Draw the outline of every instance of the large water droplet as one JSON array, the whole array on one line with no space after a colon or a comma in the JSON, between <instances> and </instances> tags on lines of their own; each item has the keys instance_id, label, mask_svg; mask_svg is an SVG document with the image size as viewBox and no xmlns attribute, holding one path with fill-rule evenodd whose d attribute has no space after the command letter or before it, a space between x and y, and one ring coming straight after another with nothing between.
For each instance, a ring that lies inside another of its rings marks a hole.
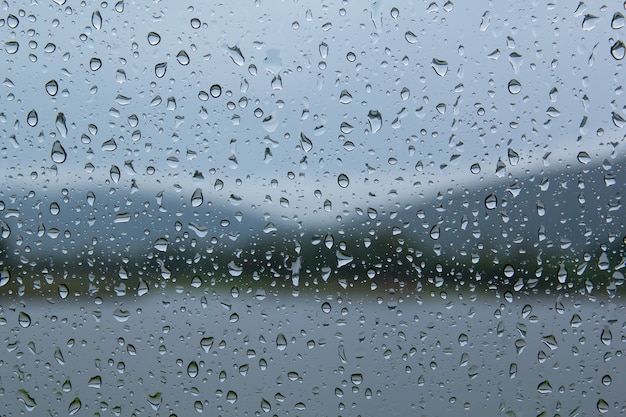
<instances>
[{"instance_id":1,"label":"large water droplet","mask_svg":"<svg viewBox=\"0 0 626 417\"><path fill-rule=\"evenodd\" d=\"M199 370L198 369L198 365L196 361L192 361L188 364L187 369L187 373L191 378L195 378L198 374Z\"/></svg>"},{"instance_id":2,"label":"large water droplet","mask_svg":"<svg viewBox=\"0 0 626 417\"><path fill-rule=\"evenodd\" d=\"M516 94L520 93L522 89L521 83L517 80L515 79L513 79L509 81L508 85L508 89L510 93L515 95Z\"/></svg>"},{"instance_id":3,"label":"large water droplet","mask_svg":"<svg viewBox=\"0 0 626 417\"><path fill-rule=\"evenodd\" d=\"M604 328L601 334L601 340L604 345L609 346L611 345L612 341L612 333L610 329L606 328Z\"/></svg>"},{"instance_id":4,"label":"large water droplet","mask_svg":"<svg viewBox=\"0 0 626 417\"><path fill-rule=\"evenodd\" d=\"M65 162L67 155L65 150L61 144L61 142L57 140L53 144L51 152L51 159L56 163L60 163L58 164Z\"/></svg>"},{"instance_id":5,"label":"large water droplet","mask_svg":"<svg viewBox=\"0 0 626 417\"><path fill-rule=\"evenodd\" d=\"M542 394L548 394L552 392L552 387L549 381L548 382L547 380L540 383L537 388L537 391Z\"/></svg>"},{"instance_id":6,"label":"large water droplet","mask_svg":"<svg viewBox=\"0 0 626 417\"><path fill-rule=\"evenodd\" d=\"M10 280L10 271L7 269L2 269L4 270L0 270L0 287L1 287L7 284Z\"/></svg>"},{"instance_id":7,"label":"large water droplet","mask_svg":"<svg viewBox=\"0 0 626 417\"><path fill-rule=\"evenodd\" d=\"M82 404L79 398L77 396L69 405L68 409L68 413L69 415L73 415L75 414L81 409L82 405Z\"/></svg>"},{"instance_id":8,"label":"large water droplet","mask_svg":"<svg viewBox=\"0 0 626 417\"><path fill-rule=\"evenodd\" d=\"M185 50L180 50L176 56L178 63L184 66L188 65L190 63L190 59L189 56Z\"/></svg>"},{"instance_id":9,"label":"large water droplet","mask_svg":"<svg viewBox=\"0 0 626 417\"><path fill-rule=\"evenodd\" d=\"M444 60L433 58L431 65L436 74L440 76L440 77L444 77L448 71L448 62Z\"/></svg>"},{"instance_id":10,"label":"large water droplet","mask_svg":"<svg viewBox=\"0 0 626 417\"><path fill-rule=\"evenodd\" d=\"M29 112L27 116L27 122L29 126L34 127L38 124L38 115L37 113L34 109L30 111Z\"/></svg>"},{"instance_id":11,"label":"large water droplet","mask_svg":"<svg viewBox=\"0 0 626 417\"><path fill-rule=\"evenodd\" d=\"M487 196L485 200L485 206L488 210L492 210L496 208L497 208L497 198L495 194L491 194Z\"/></svg>"},{"instance_id":12,"label":"large water droplet","mask_svg":"<svg viewBox=\"0 0 626 417\"><path fill-rule=\"evenodd\" d=\"M92 25L96 30L100 30L102 26L102 17L100 12L99 11L95 11L92 13L92 17L91 19Z\"/></svg>"},{"instance_id":13,"label":"large water droplet","mask_svg":"<svg viewBox=\"0 0 626 417\"><path fill-rule=\"evenodd\" d=\"M609 404L603 399L599 399L597 403L597 409L599 412L603 414L608 412L610 407L609 408Z\"/></svg>"},{"instance_id":14,"label":"large water droplet","mask_svg":"<svg viewBox=\"0 0 626 417\"><path fill-rule=\"evenodd\" d=\"M222 93L222 89L220 85L218 84L213 84L210 88L209 94L210 92L211 97L216 98L220 97Z\"/></svg>"},{"instance_id":15,"label":"large water droplet","mask_svg":"<svg viewBox=\"0 0 626 417\"><path fill-rule=\"evenodd\" d=\"M58 84L56 80L49 80L45 85L45 89L47 93L51 96L55 96L57 94L58 90Z\"/></svg>"},{"instance_id":16,"label":"large water droplet","mask_svg":"<svg viewBox=\"0 0 626 417\"><path fill-rule=\"evenodd\" d=\"M66 137L68 132L65 115L62 113L58 113L56 117L55 124L56 128L60 135L64 138Z\"/></svg>"},{"instance_id":17,"label":"large water droplet","mask_svg":"<svg viewBox=\"0 0 626 417\"><path fill-rule=\"evenodd\" d=\"M417 43L418 39L416 35L411 31L407 31L405 34L405 38L408 43L413 44Z\"/></svg>"},{"instance_id":18,"label":"large water droplet","mask_svg":"<svg viewBox=\"0 0 626 417\"><path fill-rule=\"evenodd\" d=\"M286 349L287 345L286 337L285 337L283 333L279 333L276 338L276 345L278 350L282 351Z\"/></svg>"},{"instance_id":19,"label":"large water droplet","mask_svg":"<svg viewBox=\"0 0 626 417\"><path fill-rule=\"evenodd\" d=\"M312 149L313 145L311 140L302 132L300 134L300 143L302 148L305 152L309 152Z\"/></svg>"},{"instance_id":20,"label":"large water droplet","mask_svg":"<svg viewBox=\"0 0 626 417\"><path fill-rule=\"evenodd\" d=\"M368 114L368 121L371 133L374 134L378 132L381 129L382 125L382 117L381 113L377 110L370 110Z\"/></svg>"},{"instance_id":21,"label":"large water droplet","mask_svg":"<svg viewBox=\"0 0 626 417\"><path fill-rule=\"evenodd\" d=\"M196 188L191 197L191 201L192 207L198 207L202 205L203 203L203 194L201 189L200 188Z\"/></svg>"},{"instance_id":22,"label":"large water droplet","mask_svg":"<svg viewBox=\"0 0 626 417\"><path fill-rule=\"evenodd\" d=\"M26 313L22 311L22 312L19 313L18 317L18 321L19 325L23 328L28 328L31 324L31 317Z\"/></svg>"},{"instance_id":23,"label":"large water droplet","mask_svg":"<svg viewBox=\"0 0 626 417\"><path fill-rule=\"evenodd\" d=\"M624 57L626 53L626 47L624 43L620 40L617 40L613 45L610 50L612 56L617 60L622 60Z\"/></svg>"},{"instance_id":24,"label":"large water droplet","mask_svg":"<svg viewBox=\"0 0 626 417\"><path fill-rule=\"evenodd\" d=\"M91 58L89 64L90 68L92 71L96 71L100 69L102 66L102 62L99 58L93 57L95 58Z\"/></svg>"},{"instance_id":25,"label":"large water droplet","mask_svg":"<svg viewBox=\"0 0 626 417\"><path fill-rule=\"evenodd\" d=\"M16 41L7 41L9 42L5 42L5 51L9 54L16 54L19 49L19 43Z\"/></svg>"},{"instance_id":26,"label":"large water droplet","mask_svg":"<svg viewBox=\"0 0 626 417\"><path fill-rule=\"evenodd\" d=\"M168 240L162 237L156 240L154 244L154 248L161 252L165 252L167 250L168 244Z\"/></svg>"},{"instance_id":27,"label":"large water droplet","mask_svg":"<svg viewBox=\"0 0 626 417\"><path fill-rule=\"evenodd\" d=\"M241 66L245 64L245 59L240 49L237 46L227 47L227 52L233 62L239 66Z\"/></svg>"},{"instance_id":28,"label":"large water droplet","mask_svg":"<svg viewBox=\"0 0 626 417\"><path fill-rule=\"evenodd\" d=\"M349 186L350 180L349 182L349 178L345 173L344 175L343 173L338 176L338 185L342 188L346 188Z\"/></svg>"},{"instance_id":29,"label":"large water droplet","mask_svg":"<svg viewBox=\"0 0 626 417\"><path fill-rule=\"evenodd\" d=\"M162 78L166 74L167 68L167 63L165 62L160 62L162 63L157 63L154 68L154 71L157 78Z\"/></svg>"},{"instance_id":30,"label":"large water droplet","mask_svg":"<svg viewBox=\"0 0 626 417\"><path fill-rule=\"evenodd\" d=\"M147 38L148 42L151 46L155 46L159 44L161 40L161 36L157 33L152 31L148 33Z\"/></svg>"}]
</instances>

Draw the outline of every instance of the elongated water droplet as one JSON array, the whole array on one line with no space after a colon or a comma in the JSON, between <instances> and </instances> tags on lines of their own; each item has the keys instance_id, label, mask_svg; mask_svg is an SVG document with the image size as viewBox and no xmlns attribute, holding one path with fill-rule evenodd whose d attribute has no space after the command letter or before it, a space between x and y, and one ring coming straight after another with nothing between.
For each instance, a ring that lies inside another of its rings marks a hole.
<instances>
[{"instance_id":1,"label":"elongated water droplet","mask_svg":"<svg viewBox=\"0 0 626 417\"><path fill-rule=\"evenodd\" d=\"M624 57L626 53L626 47L624 43L620 40L617 40L612 46L610 50L612 57L617 60L622 60Z\"/></svg>"},{"instance_id":2,"label":"elongated water droplet","mask_svg":"<svg viewBox=\"0 0 626 417\"><path fill-rule=\"evenodd\" d=\"M19 389L17 392L17 397L19 401L23 402L24 405L27 411L32 411L36 406L37 405L35 400L30 395L27 391L23 389Z\"/></svg>"},{"instance_id":3,"label":"elongated water droplet","mask_svg":"<svg viewBox=\"0 0 626 417\"><path fill-rule=\"evenodd\" d=\"M312 149L313 145L311 140L302 132L300 134L300 143L302 148L305 152L309 152Z\"/></svg>"},{"instance_id":4,"label":"elongated water droplet","mask_svg":"<svg viewBox=\"0 0 626 417\"><path fill-rule=\"evenodd\" d=\"M92 17L91 19L92 25L96 30L100 30L102 26L102 17L100 12L96 10L92 13Z\"/></svg>"},{"instance_id":5,"label":"elongated water droplet","mask_svg":"<svg viewBox=\"0 0 626 417\"><path fill-rule=\"evenodd\" d=\"M439 239L440 235L440 226L437 224L431 228L431 229L429 233L431 238L434 240L435 240Z\"/></svg>"},{"instance_id":6,"label":"elongated water droplet","mask_svg":"<svg viewBox=\"0 0 626 417\"><path fill-rule=\"evenodd\" d=\"M601 340L604 345L609 346L611 345L612 341L612 333L610 329L606 328L604 328L601 334Z\"/></svg>"},{"instance_id":7,"label":"elongated water droplet","mask_svg":"<svg viewBox=\"0 0 626 417\"><path fill-rule=\"evenodd\" d=\"M56 117L55 124L56 128L60 135L64 138L67 136L67 131L68 133L65 115L62 113L58 113Z\"/></svg>"},{"instance_id":8,"label":"elongated water droplet","mask_svg":"<svg viewBox=\"0 0 626 417\"><path fill-rule=\"evenodd\" d=\"M610 407L609 408L609 404L603 399L599 399L597 403L597 409L599 412L603 414L608 412Z\"/></svg>"},{"instance_id":9,"label":"elongated water droplet","mask_svg":"<svg viewBox=\"0 0 626 417\"><path fill-rule=\"evenodd\" d=\"M413 44L417 43L418 39L416 35L411 31L407 31L405 34L405 38L408 43Z\"/></svg>"},{"instance_id":10,"label":"elongated water droplet","mask_svg":"<svg viewBox=\"0 0 626 417\"><path fill-rule=\"evenodd\" d=\"M370 110L368 114L368 121L371 133L374 134L378 132L382 127L382 118L381 113L377 110Z\"/></svg>"},{"instance_id":11,"label":"elongated water droplet","mask_svg":"<svg viewBox=\"0 0 626 417\"><path fill-rule=\"evenodd\" d=\"M191 203L193 208L198 207L202 205L203 203L203 194L201 189L200 188L196 188L191 197Z\"/></svg>"},{"instance_id":12,"label":"elongated water droplet","mask_svg":"<svg viewBox=\"0 0 626 417\"><path fill-rule=\"evenodd\" d=\"M0 287L4 286L5 285L9 282L11 277L10 272L8 269L2 269L4 270L0 270Z\"/></svg>"},{"instance_id":13,"label":"elongated water droplet","mask_svg":"<svg viewBox=\"0 0 626 417\"><path fill-rule=\"evenodd\" d=\"M278 350L282 351L286 349L287 345L286 337L285 337L283 333L279 333L276 338L276 346Z\"/></svg>"}]
</instances>

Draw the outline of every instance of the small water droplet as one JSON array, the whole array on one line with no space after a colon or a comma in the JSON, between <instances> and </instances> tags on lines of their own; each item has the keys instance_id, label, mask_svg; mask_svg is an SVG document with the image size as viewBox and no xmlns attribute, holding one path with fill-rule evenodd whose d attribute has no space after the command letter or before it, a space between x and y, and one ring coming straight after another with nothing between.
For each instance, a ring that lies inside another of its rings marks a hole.
<instances>
[{"instance_id":1,"label":"small water droplet","mask_svg":"<svg viewBox=\"0 0 626 417\"><path fill-rule=\"evenodd\" d=\"M66 122L66 118L64 114L65 113L58 113L56 117L55 124L56 128L60 135L64 138L67 136L68 131Z\"/></svg>"},{"instance_id":2,"label":"small water droplet","mask_svg":"<svg viewBox=\"0 0 626 417\"><path fill-rule=\"evenodd\" d=\"M438 240L440 236L440 226L437 224L435 224L431 229L429 233L430 237L434 240Z\"/></svg>"}]
</instances>

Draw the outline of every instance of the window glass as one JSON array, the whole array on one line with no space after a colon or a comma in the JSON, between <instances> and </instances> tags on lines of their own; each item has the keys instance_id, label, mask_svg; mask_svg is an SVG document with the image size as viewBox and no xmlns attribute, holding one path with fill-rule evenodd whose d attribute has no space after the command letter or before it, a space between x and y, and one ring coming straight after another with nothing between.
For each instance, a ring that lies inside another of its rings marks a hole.
<instances>
[{"instance_id":1,"label":"window glass","mask_svg":"<svg viewBox=\"0 0 626 417\"><path fill-rule=\"evenodd\" d=\"M618 415L624 413L624 279L626 232L623 206L626 103L623 95L626 2L558 2L328 1L147 2L50 0L25 2L1 2L0 144L0 415L399 415Z\"/></svg>"}]
</instances>

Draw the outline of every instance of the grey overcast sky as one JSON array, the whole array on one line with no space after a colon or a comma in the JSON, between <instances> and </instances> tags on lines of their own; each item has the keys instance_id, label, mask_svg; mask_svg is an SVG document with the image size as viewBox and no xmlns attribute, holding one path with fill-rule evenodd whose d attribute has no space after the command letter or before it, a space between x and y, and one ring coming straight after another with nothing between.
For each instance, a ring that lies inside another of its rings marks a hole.
<instances>
[{"instance_id":1,"label":"grey overcast sky","mask_svg":"<svg viewBox=\"0 0 626 417\"><path fill-rule=\"evenodd\" d=\"M618 0L608 4L488 2L367 2L240 1L188 6L181 2L165 1L118 6L56 1L9 8L8 13L24 10L16 28L9 19L3 21L5 67L0 95L4 144L0 152L4 183L13 190L108 189L110 185L129 190L134 185L147 194L180 192L190 197L198 186L214 201L240 195L246 206L261 205L267 195L287 198L294 213L313 216L327 199L335 203L335 211L360 201L379 206L453 188L503 181L549 169L566 170L583 150L596 163L623 153L623 120L613 121L613 113L625 118L622 62L610 54L623 31L612 27L613 15L624 8ZM65 162L55 164L50 154L57 139L67 154ZM121 170L118 184L110 180L113 165ZM30 110L37 112L37 126L27 124ZM345 189L337 183L342 173L350 179ZM60 112L68 129L62 134ZM500 160L507 168L495 174ZM225 183L222 189L214 189L215 181Z\"/></svg>"}]
</instances>

